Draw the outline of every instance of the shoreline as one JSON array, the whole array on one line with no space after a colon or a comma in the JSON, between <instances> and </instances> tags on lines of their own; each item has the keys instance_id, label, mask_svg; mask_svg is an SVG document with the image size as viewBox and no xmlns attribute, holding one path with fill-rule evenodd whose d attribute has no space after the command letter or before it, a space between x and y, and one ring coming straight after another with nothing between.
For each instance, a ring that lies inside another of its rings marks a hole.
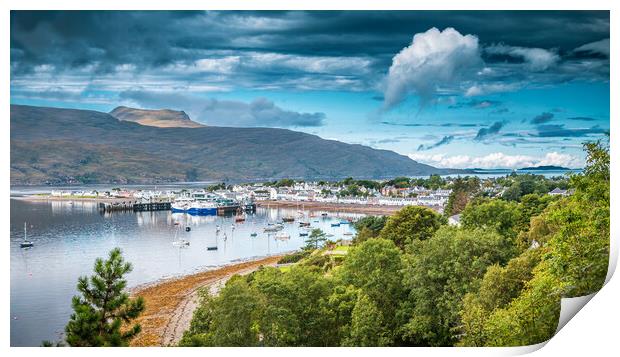
<instances>
[{"instance_id":1,"label":"shoreline","mask_svg":"<svg viewBox=\"0 0 620 357\"><path fill-rule=\"evenodd\" d=\"M132 297L140 296L144 298L146 306L145 310L135 322L140 323L142 330L131 342L130 347L165 346L176 345L181 338L184 332L190 325L194 310L198 307L199 301L198 291L202 288L208 288L212 293L216 293L225 283L231 277L236 274L248 274L258 269L262 266L275 266L280 258L291 253L283 253L240 262L236 262L213 269L176 277L161 279L151 283L144 283L128 290Z\"/></svg>"},{"instance_id":2,"label":"shoreline","mask_svg":"<svg viewBox=\"0 0 620 357\"><path fill-rule=\"evenodd\" d=\"M376 215L385 215L389 216L394 214L405 206L368 205L335 203L308 201L301 202L291 201L273 201L256 201L257 207L262 207L269 208L273 207L288 208L295 208L313 211L323 211L367 214Z\"/></svg>"}]
</instances>

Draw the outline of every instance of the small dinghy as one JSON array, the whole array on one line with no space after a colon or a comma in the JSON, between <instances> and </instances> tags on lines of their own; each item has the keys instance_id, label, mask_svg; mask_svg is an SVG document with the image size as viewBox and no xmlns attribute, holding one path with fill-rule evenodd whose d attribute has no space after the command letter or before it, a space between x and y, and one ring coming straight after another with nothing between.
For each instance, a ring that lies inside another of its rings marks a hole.
<instances>
[{"instance_id":1,"label":"small dinghy","mask_svg":"<svg viewBox=\"0 0 620 357\"><path fill-rule=\"evenodd\" d=\"M258 233L254 232L250 234L251 237L255 237L258 235L256 234Z\"/></svg>"},{"instance_id":2,"label":"small dinghy","mask_svg":"<svg viewBox=\"0 0 620 357\"><path fill-rule=\"evenodd\" d=\"M190 244L190 242L184 239L180 239L182 240L174 241L172 244L176 246L182 247L189 246Z\"/></svg>"},{"instance_id":3,"label":"small dinghy","mask_svg":"<svg viewBox=\"0 0 620 357\"><path fill-rule=\"evenodd\" d=\"M216 251L218 249L217 246L213 246L211 247L207 247L207 251Z\"/></svg>"}]
</instances>

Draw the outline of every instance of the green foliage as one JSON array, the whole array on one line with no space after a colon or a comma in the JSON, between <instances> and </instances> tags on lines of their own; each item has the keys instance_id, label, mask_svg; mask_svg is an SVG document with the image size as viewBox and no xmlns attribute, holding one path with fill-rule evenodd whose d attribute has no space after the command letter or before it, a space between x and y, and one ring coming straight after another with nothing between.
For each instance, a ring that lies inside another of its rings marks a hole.
<instances>
[{"instance_id":1,"label":"green foliage","mask_svg":"<svg viewBox=\"0 0 620 357\"><path fill-rule=\"evenodd\" d=\"M324 232L319 228L313 228L308 237L305 242L306 242L306 248L309 249L318 249L319 245L327 240L327 236L325 232Z\"/></svg>"},{"instance_id":2,"label":"green foliage","mask_svg":"<svg viewBox=\"0 0 620 357\"><path fill-rule=\"evenodd\" d=\"M367 216L360 219L354 223L354 227L357 233L355 237L355 242L359 243L371 238L376 238L384 227L387 222L388 217L384 216Z\"/></svg>"},{"instance_id":3,"label":"green foliage","mask_svg":"<svg viewBox=\"0 0 620 357\"><path fill-rule=\"evenodd\" d=\"M506 249L504 238L490 230L467 230L444 226L430 239L422 241L415 241L411 246L411 254L407 255L403 283L410 291L410 311L401 312L409 316L408 321L403 328L403 338L416 345L449 346L458 340L454 330L460 323L459 313L462 307L462 299L465 294L476 290L488 267L494 264L503 264L511 258L511 251Z\"/></svg>"},{"instance_id":4,"label":"green foliage","mask_svg":"<svg viewBox=\"0 0 620 357\"><path fill-rule=\"evenodd\" d=\"M400 210L393 216L389 217L385 226L381 231L379 237L393 241L398 247L403 248L414 241L429 239L445 221L443 217L432 210L424 207L416 206L407 206Z\"/></svg>"},{"instance_id":5,"label":"green foliage","mask_svg":"<svg viewBox=\"0 0 620 357\"><path fill-rule=\"evenodd\" d=\"M489 228L494 230L503 236L514 242L518 233L517 226L521 219L521 211L517 203L494 199L478 199L467 206L463 211L461 217L461 223L463 227L467 229L484 228Z\"/></svg>"},{"instance_id":6,"label":"green foliage","mask_svg":"<svg viewBox=\"0 0 620 357\"><path fill-rule=\"evenodd\" d=\"M226 185L223 181L222 183L211 185L206 188L207 191L211 192L215 191L222 190L226 189Z\"/></svg>"},{"instance_id":7,"label":"green foliage","mask_svg":"<svg viewBox=\"0 0 620 357\"><path fill-rule=\"evenodd\" d=\"M402 285L402 254L399 248L390 240L375 238L370 239L351 249L339 271L339 276L345 285L351 285L358 289L370 298L381 311L385 323L392 336L388 336L390 340L395 338L394 333L397 323L395 316L399 302L407 295Z\"/></svg>"},{"instance_id":8,"label":"green foliage","mask_svg":"<svg viewBox=\"0 0 620 357\"><path fill-rule=\"evenodd\" d=\"M279 187L290 187L294 185L295 184L295 180L291 179L282 179L278 181L272 186Z\"/></svg>"},{"instance_id":9,"label":"green foliage","mask_svg":"<svg viewBox=\"0 0 620 357\"><path fill-rule=\"evenodd\" d=\"M329 307L329 298L332 291L331 282L315 269L303 266L292 266L289 272L283 273L274 268L264 268L253 274L251 278L237 276L229 281L217 297L206 296L192 319L191 328L185 333L181 342L181 346L324 346L337 344L338 333L332 322L334 317Z\"/></svg>"},{"instance_id":10,"label":"green foliage","mask_svg":"<svg viewBox=\"0 0 620 357\"><path fill-rule=\"evenodd\" d=\"M575 188L574 195L549 203L541 215L531 218L529 231L520 233L521 240L527 239L526 244L535 241L542 247L528 250L520 257L511 261L507 267L490 269L479 291L466 296L462 313L463 323L463 334L462 345L513 346L540 343L552 337L557 327L561 297L579 296L594 293L602 287L607 273L609 250L609 178L609 150L599 142L584 145L588 153L587 165L583 175L571 176L571 186ZM535 260L538 253L543 259L532 269L531 280L523 283L530 276L528 272ZM534 212L540 209L537 204L529 204L525 195L522 199L523 207L535 207Z\"/></svg>"},{"instance_id":11,"label":"green foliage","mask_svg":"<svg viewBox=\"0 0 620 357\"><path fill-rule=\"evenodd\" d=\"M389 331L387 331L382 312L370 297L363 293L359 293L358 298L352 311L351 318L351 327L349 336L343 342L343 346L364 347L389 346L391 339L389 336Z\"/></svg>"},{"instance_id":12,"label":"green foliage","mask_svg":"<svg viewBox=\"0 0 620 357\"><path fill-rule=\"evenodd\" d=\"M124 292L126 281L123 277L132 270L131 264L124 261L120 249L116 248L110 252L107 261L99 258L95 261L94 268L95 274L89 278L84 276L79 278L77 288L82 296L74 296L72 302L74 312L65 328L66 336L66 342L71 346L127 346L129 342L140 330L140 325L127 326L130 322L138 317L145 309L143 298L130 299L128 293Z\"/></svg>"},{"instance_id":13,"label":"green foliage","mask_svg":"<svg viewBox=\"0 0 620 357\"><path fill-rule=\"evenodd\" d=\"M505 267L496 264L488 268L477 292L466 294L463 300L463 309L460 313L462 321L462 338L458 345L467 346L486 346L489 342L489 337L485 332L484 327L491 313L496 309L505 307L514 299L520 295L528 281L532 279L534 267L540 262L541 249L532 249L515 258L511 259Z\"/></svg>"},{"instance_id":14,"label":"green foliage","mask_svg":"<svg viewBox=\"0 0 620 357\"><path fill-rule=\"evenodd\" d=\"M285 256L281 258L278 262L278 264L285 264L296 263L310 255L311 251L307 250L303 250L303 251L293 253Z\"/></svg>"}]
</instances>

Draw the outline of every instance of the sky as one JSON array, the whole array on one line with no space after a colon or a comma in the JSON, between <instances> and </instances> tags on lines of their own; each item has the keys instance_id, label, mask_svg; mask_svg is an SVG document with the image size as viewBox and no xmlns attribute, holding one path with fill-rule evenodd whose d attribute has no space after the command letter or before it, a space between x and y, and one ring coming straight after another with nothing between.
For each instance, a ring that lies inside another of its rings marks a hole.
<instances>
[{"instance_id":1,"label":"sky","mask_svg":"<svg viewBox=\"0 0 620 357\"><path fill-rule=\"evenodd\" d=\"M11 11L11 103L108 111L120 105L149 109L166 108L185 111L195 121L212 126L287 128L345 142L392 150L422 163L451 168L517 168L550 164L574 168L584 167L583 142L606 138L609 131L610 95L609 11L173 11Z\"/></svg>"}]
</instances>

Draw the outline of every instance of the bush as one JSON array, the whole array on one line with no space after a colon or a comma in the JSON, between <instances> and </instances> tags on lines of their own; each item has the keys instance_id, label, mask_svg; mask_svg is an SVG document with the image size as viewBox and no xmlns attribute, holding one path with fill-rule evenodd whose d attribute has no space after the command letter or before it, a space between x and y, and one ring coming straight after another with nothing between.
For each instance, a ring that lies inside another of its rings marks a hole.
<instances>
[{"instance_id":1,"label":"bush","mask_svg":"<svg viewBox=\"0 0 620 357\"><path fill-rule=\"evenodd\" d=\"M278 262L278 264L285 264L296 263L305 258L309 256L311 252L307 250L303 250L305 251L296 252L292 254L287 255L281 258Z\"/></svg>"}]
</instances>

